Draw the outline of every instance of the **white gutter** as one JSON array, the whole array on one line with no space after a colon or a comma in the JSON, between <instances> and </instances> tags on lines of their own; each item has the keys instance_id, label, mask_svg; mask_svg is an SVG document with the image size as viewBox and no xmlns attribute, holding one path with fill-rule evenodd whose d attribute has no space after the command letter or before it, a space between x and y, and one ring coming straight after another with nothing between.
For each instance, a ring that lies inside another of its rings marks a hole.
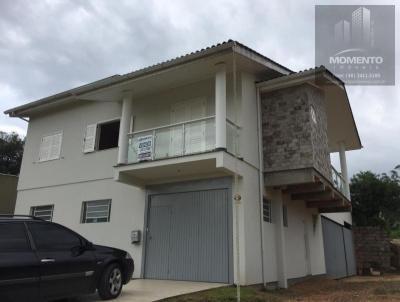
<instances>
[{"instance_id":1,"label":"white gutter","mask_svg":"<svg viewBox=\"0 0 400 302\"><path fill-rule=\"evenodd\" d=\"M257 107L257 122L258 144L259 168L258 166L259 174L259 204L260 220L260 224L261 260L262 282L265 289L266 287L265 275L264 268L264 262L265 264L264 255L264 233L263 210L264 186L263 163L263 150L262 127L262 117L261 106L260 89L256 87Z\"/></svg>"}]
</instances>

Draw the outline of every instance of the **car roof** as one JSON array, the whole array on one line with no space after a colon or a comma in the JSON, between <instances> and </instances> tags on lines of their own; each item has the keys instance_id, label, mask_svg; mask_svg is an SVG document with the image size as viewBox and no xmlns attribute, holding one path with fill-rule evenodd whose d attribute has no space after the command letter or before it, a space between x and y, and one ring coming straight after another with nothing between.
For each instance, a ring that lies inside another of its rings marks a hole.
<instances>
[{"instance_id":1,"label":"car roof","mask_svg":"<svg viewBox=\"0 0 400 302\"><path fill-rule=\"evenodd\" d=\"M11 222L26 221L45 222L47 222L46 221L38 217L33 216L29 215L23 215L5 214L0 214L0 222Z\"/></svg>"}]
</instances>

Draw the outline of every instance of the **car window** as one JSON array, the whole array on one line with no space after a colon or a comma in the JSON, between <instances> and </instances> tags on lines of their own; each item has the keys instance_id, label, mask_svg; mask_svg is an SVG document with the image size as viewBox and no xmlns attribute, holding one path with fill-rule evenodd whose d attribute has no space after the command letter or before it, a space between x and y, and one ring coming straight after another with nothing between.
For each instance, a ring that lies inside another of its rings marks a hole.
<instances>
[{"instance_id":1,"label":"car window","mask_svg":"<svg viewBox=\"0 0 400 302\"><path fill-rule=\"evenodd\" d=\"M30 250L30 246L26 232L25 225L22 223L16 223L0 223L0 252L13 252L26 251Z\"/></svg>"},{"instance_id":2,"label":"car window","mask_svg":"<svg viewBox=\"0 0 400 302\"><path fill-rule=\"evenodd\" d=\"M81 246L81 240L77 235L72 232L57 225L52 224L48 223L30 223L29 228L34 240L36 248L39 250L69 250L77 246Z\"/></svg>"}]
</instances>

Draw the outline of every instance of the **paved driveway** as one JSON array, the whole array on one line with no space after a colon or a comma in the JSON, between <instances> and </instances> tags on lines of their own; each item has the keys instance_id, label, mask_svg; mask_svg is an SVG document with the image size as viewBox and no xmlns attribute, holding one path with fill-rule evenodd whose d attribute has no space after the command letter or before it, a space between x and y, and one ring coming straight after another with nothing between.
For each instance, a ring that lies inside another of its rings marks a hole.
<instances>
[{"instance_id":1,"label":"paved driveway","mask_svg":"<svg viewBox=\"0 0 400 302\"><path fill-rule=\"evenodd\" d=\"M217 283L193 282L181 281L159 280L137 279L131 281L129 284L124 286L121 295L118 299L111 301L120 302L149 302L189 293L206 290L208 289L225 286L225 284ZM101 300L97 295L92 295L73 300L70 302L86 302L101 301Z\"/></svg>"}]
</instances>

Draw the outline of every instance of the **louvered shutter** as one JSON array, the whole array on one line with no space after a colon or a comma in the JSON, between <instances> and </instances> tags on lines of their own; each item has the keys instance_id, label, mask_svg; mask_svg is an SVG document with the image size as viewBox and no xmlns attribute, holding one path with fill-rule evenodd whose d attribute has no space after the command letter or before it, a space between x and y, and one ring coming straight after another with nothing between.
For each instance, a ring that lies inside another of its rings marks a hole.
<instances>
[{"instance_id":1,"label":"louvered shutter","mask_svg":"<svg viewBox=\"0 0 400 302\"><path fill-rule=\"evenodd\" d=\"M41 141L39 153L39 161L44 161L48 160L50 156L50 152L52 141L52 136L46 136L41 139Z\"/></svg>"},{"instance_id":2,"label":"louvered shutter","mask_svg":"<svg viewBox=\"0 0 400 302\"><path fill-rule=\"evenodd\" d=\"M92 152L95 150L96 136L97 124L89 124L91 125L87 125L85 138L84 141L84 148L83 152L86 153Z\"/></svg>"},{"instance_id":3,"label":"louvered shutter","mask_svg":"<svg viewBox=\"0 0 400 302\"><path fill-rule=\"evenodd\" d=\"M60 158L61 149L62 139L62 133L59 133L52 136L50 151L49 155L49 159L51 160Z\"/></svg>"}]
</instances>

